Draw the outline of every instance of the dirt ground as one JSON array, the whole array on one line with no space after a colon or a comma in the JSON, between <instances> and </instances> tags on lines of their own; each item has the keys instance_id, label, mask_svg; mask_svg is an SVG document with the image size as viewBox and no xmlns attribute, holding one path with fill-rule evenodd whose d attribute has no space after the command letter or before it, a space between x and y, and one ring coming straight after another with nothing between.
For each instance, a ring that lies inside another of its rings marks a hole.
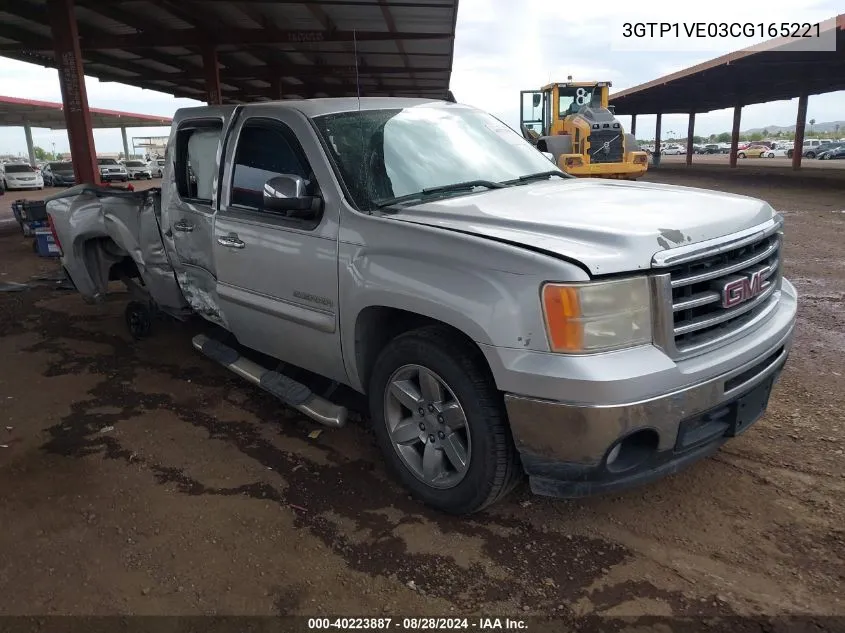
<instances>
[{"instance_id":1,"label":"dirt ground","mask_svg":"<svg viewBox=\"0 0 845 633\"><path fill-rule=\"evenodd\" d=\"M195 352L189 342L197 324L159 323L154 338L133 343L122 320L126 298L119 295L103 306L87 306L76 294L44 285L0 297L0 614L273 614L363 616L446 615L554 615L569 623L602 616L845 615L845 261L845 188L773 178L721 180L666 170L647 178L763 196L787 216L786 271L801 294L797 340L766 417L712 458L645 488L576 502L533 497L524 485L506 501L471 519L447 518L418 505L389 478L365 421L309 437L318 427ZM0 237L0 282L21 281L56 270L55 262L34 257L28 241L16 234Z\"/></svg>"}]
</instances>

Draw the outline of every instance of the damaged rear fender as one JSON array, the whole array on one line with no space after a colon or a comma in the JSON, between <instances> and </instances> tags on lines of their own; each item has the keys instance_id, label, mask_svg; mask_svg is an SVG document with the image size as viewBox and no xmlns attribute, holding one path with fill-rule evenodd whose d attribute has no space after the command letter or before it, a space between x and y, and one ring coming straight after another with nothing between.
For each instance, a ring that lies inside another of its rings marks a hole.
<instances>
[{"instance_id":1,"label":"damaged rear fender","mask_svg":"<svg viewBox=\"0 0 845 633\"><path fill-rule=\"evenodd\" d=\"M182 294L160 232L160 197L157 189L138 192L125 192L85 185L80 185L47 199L47 212L51 217L63 251L62 262L80 293L88 301L101 301L106 295L111 267L127 258L131 259L152 299L162 308L171 311L184 311L189 307Z\"/></svg>"}]
</instances>

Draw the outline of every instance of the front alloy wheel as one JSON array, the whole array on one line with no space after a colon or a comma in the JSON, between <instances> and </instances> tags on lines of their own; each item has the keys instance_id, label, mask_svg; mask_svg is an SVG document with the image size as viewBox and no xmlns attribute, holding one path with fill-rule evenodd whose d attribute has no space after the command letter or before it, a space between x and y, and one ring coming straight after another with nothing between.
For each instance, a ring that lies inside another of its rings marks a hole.
<instances>
[{"instance_id":1,"label":"front alloy wheel","mask_svg":"<svg viewBox=\"0 0 845 633\"><path fill-rule=\"evenodd\" d=\"M411 364L398 368L391 377L385 391L384 404L385 418L393 446L403 464L422 482L436 489L447 489L456 486L465 477L471 457L471 435L464 410L451 388L434 372L420 365Z\"/></svg>"},{"instance_id":2,"label":"front alloy wheel","mask_svg":"<svg viewBox=\"0 0 845 633\"><path fill-rule=\"evenodd\" d=\"M521 479L522 471L510 431L502 395L498 390L482 353L473 343L450 329L437 325L431 325L399 335L388 343L377 357L368 380L370 410L375 436L388 465L413 495L430 506L452 514L469 514L480 510L505 496Z\"/></svg>"}]
</instances>

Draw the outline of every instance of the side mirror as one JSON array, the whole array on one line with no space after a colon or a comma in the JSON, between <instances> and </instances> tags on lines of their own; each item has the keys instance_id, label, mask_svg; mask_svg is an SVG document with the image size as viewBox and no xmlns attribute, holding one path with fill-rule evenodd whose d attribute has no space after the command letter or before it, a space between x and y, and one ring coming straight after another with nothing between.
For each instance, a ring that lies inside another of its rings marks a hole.
<instances>
[{"instance_id":1,"label":"side mirror","mask_svg":"<svg viewBox=\"0 0 845 633\"><path fill-rule=\"evenodd\" d=\"M312 211L318 211L319 198L308 194L307 189L308 182L300 176L286 174L273 177L265 183L263 193L263 206L265 210L281 212L299 212L291 214L297 217L309 216Z\"/></svg>"},{"instance_id":2,"label":"side mirror","mask_svg":"<svg viewBox=\"0 0 845 633\"><path fill-rule=\"evenodd\" d=\"M554 163L555 161L554 155L552 153L548 152L541 152L547 159Z\"/></svg>"},{"instance_id":3,"label":"side mirror","mask_svg":"<svg viewBox=\"0 0 845 633\"><path fill-rule=\"evenodd\" d=\"M539 93L534 93L532 96L532 103L534 108L538 107L540 105L541 101L541 94Z\"/></svg>"}]
</instances>

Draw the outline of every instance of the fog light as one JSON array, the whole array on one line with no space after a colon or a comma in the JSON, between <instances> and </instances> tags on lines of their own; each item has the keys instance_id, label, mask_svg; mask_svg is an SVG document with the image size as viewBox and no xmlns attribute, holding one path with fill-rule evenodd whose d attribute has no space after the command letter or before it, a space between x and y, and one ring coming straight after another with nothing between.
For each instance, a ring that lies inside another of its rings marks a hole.
<instances>
[{"instance_id":1,"label":"fog light","mask_svg":"<svg viewBox=\"0 0 845 633\"><path fill-rule=\"evenodd\" d=\"M657 451L659 443L659 436L654 429L641 429L630 434L619 441L608 453L605 463L605 467L609 472L618 473L634 469L641 466L651 459Z\"/></svg>"}]
</instances>

